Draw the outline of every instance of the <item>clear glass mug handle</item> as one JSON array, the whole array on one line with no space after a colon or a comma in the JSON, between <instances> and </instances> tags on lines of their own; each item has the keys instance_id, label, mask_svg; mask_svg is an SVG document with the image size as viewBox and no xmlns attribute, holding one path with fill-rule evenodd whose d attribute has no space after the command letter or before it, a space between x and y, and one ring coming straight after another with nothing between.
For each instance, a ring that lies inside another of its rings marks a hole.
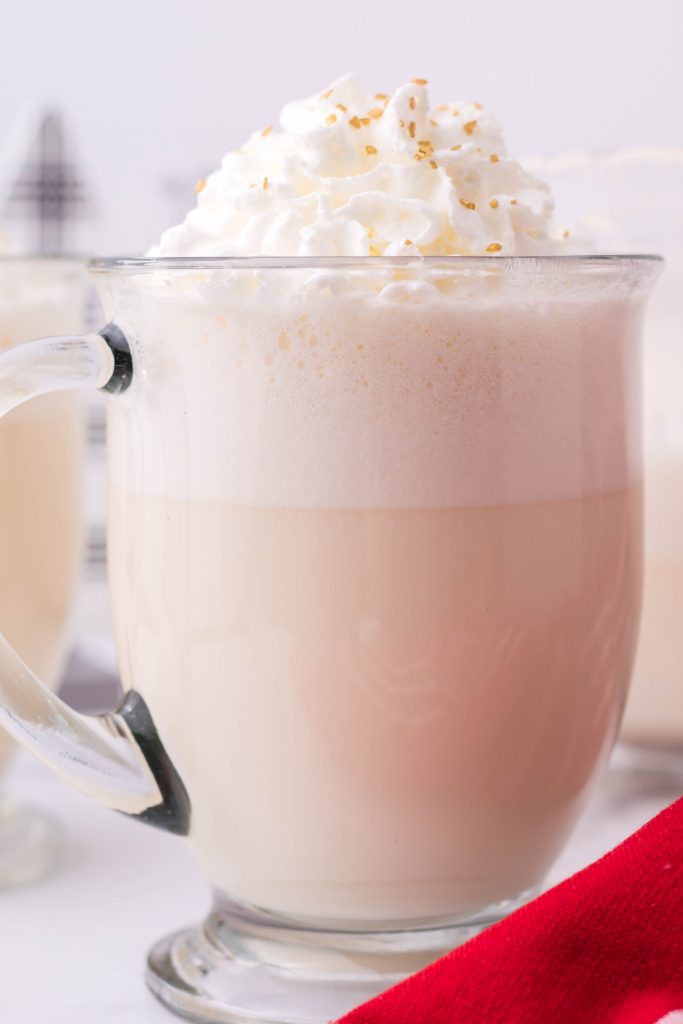
<instances>
[{"instance_id":1,"label":"clear glass mug handle","mask_svg":"<svg viewBox=\"0 0 683 1024\"><path fill-rule=\"evenodd\" d=\"M143 698L131 690L119 708L103 715L88 716L75 712L43 685L0 633L0 724L16 741L33 752L65 781L110 807L179 835L189 832L190 807L188 795L159 738ZM121 330L111 323L98 334L48 338L27 342L0 352L0 417L37 395L58 391L88 389L116 393L126 390L132 380L133 362L129 346Z\"/></svg>"}]
</instances>

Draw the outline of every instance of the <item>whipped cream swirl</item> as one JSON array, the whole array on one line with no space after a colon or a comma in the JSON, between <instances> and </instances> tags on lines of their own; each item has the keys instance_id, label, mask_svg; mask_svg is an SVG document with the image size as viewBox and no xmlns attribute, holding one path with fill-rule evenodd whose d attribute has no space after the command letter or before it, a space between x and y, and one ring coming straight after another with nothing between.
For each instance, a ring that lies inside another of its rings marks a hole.
<instances>
[{"instance_id":1,"label":"whipped cream swirl","mask_svg":"<svg viewBox=\"0 0 683 1024\"><path fill-rule=\"evenodd\" d=\"M368 95L351 76L344 76L319 95L284 106L278 131L268 126L254 133L243 147L226 155L219 169L197 185L198 203L182 224L167 230L149 256L301 256L536 255L578 251L573 239L552 229L553 202L548 187L507 156L499 124L477 103L459 102L430 107L427 83L419 78L397 89L393 95Z\"/></svg>"}]
</instances>

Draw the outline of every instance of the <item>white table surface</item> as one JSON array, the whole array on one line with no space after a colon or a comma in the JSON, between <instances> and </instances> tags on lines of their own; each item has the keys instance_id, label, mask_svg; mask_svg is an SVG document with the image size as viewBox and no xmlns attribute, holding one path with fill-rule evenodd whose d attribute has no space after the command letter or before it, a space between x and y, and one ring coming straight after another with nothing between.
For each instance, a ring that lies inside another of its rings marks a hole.
<instances>
[{"instance_id":1,"label":"white table surface","mask_svg":"<svg viewBox=\"0 0 683 1024\"><path fill-rule=\"evenodd\" d=\"M146 949L161 935L201 918L208 908L208 890L183 842L106 810L70 790L33 759L18 755L5 782L14 796L46 809L63 826L62 860L51 876L31 886L0 893L0 1024L170 1024L174 1019L147 993L142 976ZM560 880L606 851L683 792L683 765L634 770L622 755L614 761L550 881Z\"/></svg>"}]
</instances>

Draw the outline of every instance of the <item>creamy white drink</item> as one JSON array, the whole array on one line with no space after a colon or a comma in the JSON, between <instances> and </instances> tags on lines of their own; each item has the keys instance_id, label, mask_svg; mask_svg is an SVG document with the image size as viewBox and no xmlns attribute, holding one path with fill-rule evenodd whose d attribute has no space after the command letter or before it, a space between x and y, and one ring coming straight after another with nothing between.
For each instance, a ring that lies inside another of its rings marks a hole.
<instances>
[{"instance_id":1,"label":"creamy white drink","mask_svg":"<svg viewBox=\"0 0 683 1024\"><path fill-rule=\"evenodd\" d=\"M618 727L633 656L641 597L641 462L637 439L638 309L644 297L627 273L606 263L600 280L570 260L507 269L502 261L387 264L381 256L567 254L572 241L554 237L547 189L507 157L498 126L478 105L459 103L430 109L425 83L413 81L390 97L368 95L346 78L316 98L284 108L282 130L261 129L199 188L198 207L153 250L156 256L378 257L377 263L227 267L143 271L111 281L105 299L133 345L138 386L110 404L110 574L122 679L142 694L191 797L193 846L213 885L233 899L295 919L366 927L462 919L519 897L539 883L574 823Z\"/></svg>"},{"instance_id":2,"label":"creamy white drink","mask_svg":"<svg viewBox=\"0 0 683 1024\"><path fill-rule=\"evenodd\" d=\"M65 654L67 623L79 570L80 556L82 420L78 398L68 394L43 396L5 416L0 429L0 628L30 667L49 685L56 686ZM65 261L13 258L9 253L0 257L0 349L34 338L55 333L77 333L83 325L83 269ZM13 748L8 738L0 731L0 769L4 766Z\"/></svg>"}]
</instances>

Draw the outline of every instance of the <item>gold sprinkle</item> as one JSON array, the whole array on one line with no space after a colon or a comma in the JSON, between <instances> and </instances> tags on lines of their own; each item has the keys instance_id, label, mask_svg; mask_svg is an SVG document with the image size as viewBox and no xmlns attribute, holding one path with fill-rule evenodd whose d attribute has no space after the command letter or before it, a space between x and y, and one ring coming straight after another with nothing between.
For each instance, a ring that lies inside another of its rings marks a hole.
<instances>
[{"instance_id":1,"label":"gold sprinkle","mask_svg":"<svg viewBox=\"0 0 683 1024\"><path fill-rule=\"evenodd\" d=\"M430 118L430 124L433 126L438 127L438 122L434 119Z\"/></svg>"},{"instance_id":2,"label":"gold sprinkle","mask_svg":"<svg viewBox=\"0 0 683 1024\"><path fill-rule=\"evenodd\" d=\"M516 198L512 198L510 202L510 205L516 205L518 204L518 200Z\"/></svg>"},{"instance_id":3,"label":"gold sprinkle","mask_svg":"<svg viewBox=\"0 0 683 1024\"><path fill-rule=\"evenodd\" d=\"M195 193L198 194L202 192L206 185L206 179L202 178L197 183L195 187Z\"/></svg>"},{"instance_id":4,"label":"gold sprinkle","mask_svg":"<svg viewBox=\"0 0 683 1024\"><path fill-rule=\"evenodd\" d=\"M409 129L409 133L411 138L415 137L416 126L415 122L410 122L408 127Z\"/></svg>"},{"instance_id":5,"label":"gold sprinkle","mask_svg":"<svg viewBox=\"0 0 683 1024\"><path fill-rule=\"evenodd\" d=\"M496 209L499 207L499 203L498 199L494 198L493 198L489 200L489 205L492 209Z\"/></svg>"},{"instance_id":6,"label":"gold sprinkle","mask_svg":"<svg viewBox=\"0 0 683 1024\"><path fill-rule=\"evenodd\" d=\"M330 125L334 124L337 120L337 115L333 113L331 113L326 119L326 124Z\"/></svg>"},{"instance_id":7,"label":"gold sprinkle","mask_svg":"<svg viewBox=\"0 0 683 1024\"><path fill-rule=\"evenodd\" d=\"M483 110L483 108L481 104L477 102L473 103L474 108L478 110Z\"/></svg>"},{"instance_id":8,"label":"gold sprinkle","mask_svg":"<svg viewBox=\"0 0 683 1024\"><path fill-rule=\"evenodd\" d=\"M411 110L414 110L416 105L415 98L414 96L411 96L409 100L409 106Z\"/></svg>"},{"instance_id":9,"label":"gold sprinkle","mask_svg":"<svg viewBox=\"0 0 683 1024\"><path fill-rule=\"evenodd\" d=\"M379 250L373 246L370 246L370 254L374 256L379 256L380 254Z\"/></svg>"},{"instance_id":10,"label":"gold sprinkle","mask_svg":"<svg viewBox=\"0 0 683 1024\"><path fill-rule=\"evenodd\" d=\"M428 80L420 78L414 78L410 80L412 81L412 83L417 85L420 86L425 86L428 84Z\"/></svg>"},{"instance_id":11,"label":"gold sprinkle","mask_svg":"<svg viewBox=\"0 0 683 1024\"><path fill-rule=\"evenodd\" d=\"M446 104L442 104L438 106L437 106L436 110L439 112L447 112L449 108Z\"/></svg>"},{"instance_id":12,"label":"gold sprinkle","mask_svg":"<svg viewBox=\"0 0 683 1024\"><path fill-rule=\"evenodd\" d=\"M491 153L490 158L489 158L491 162L495 163L499 162L499 157L497 154L493 153L492 155Z\"/></svg>"},{"instance_id":13,"label":"gold sprinkle","mask_svg":"<svg viewBox=\"0 0 683 1024\"><path fill-rule=\"evenodd\" d=\"M361 129L361 121L357 116L353 116L348 122L353 128L357 129Z\"/></svg>"},{"instance_id":14,"label":"gold sprinkle","mask_svg":"<svg viewBox=\"0 0 683 1024\"><path fill-rule=\"evenodd\" d=\"M377 150L375 146L371 145L367 145L366 144L365 149L366 154L371 155L375 155L377 154Z\"/></svg>"},{"instance_id":15,"label":"gold sprinkle","mask_svg":"<svg viewBox=\"0 0 683 1024\"><path fill-rule=\"evenodd\" d=\"M486 250L488 252L497 252L501 251L502 247L501 243L494 242L487 245Z\"/></svg>"},{"instance_id":16,"label":"gold sprinkle","mask_svg":"<svg viewBox=\"0 0 683 1024\"><path fill-rule=\"evenodd\" d=\"M272 130L272 125L268 125L262 130L261 135L262 137L266 137Z\"/></svg>"},{"instance_id":17,"label":"gold sprinkle","mask_svg":"<svg viewBox=\"0 0 683 1024\"><path fill-rule=\"evenodd\" d=\"M405 126L405 121L401 119L399 119L399 126L402 128L406 127Z\"/></svg>"},{"instance_id":18,"label":"gold sprinkle","mask_svg":"<svg viewBox=\"0 0 683 1024\"><path fill-rule=\"evenodd\" d=\"M475 210L476 206L474 202L468 199L460 198L459 201L462 206L470 210Z\"/></svg>"},{"instance_id":19,"label":"gold sprinkle","mask_svg":"<svg viewBox=\"0 0 683 1024\"><path fill-rule=\"evenodd\" d=\"M370 124L370 118L366 116L360 119L362 124L366 126Z\"/></svg>"},{"instance_id":20,"label":"gold sprinkle","mask_svg":"<svg viewBox=\"0 0 683 1024\"><path fill-rule=\"evenodd\" d=\"M388 95L383 93L375 93L374 98L380 101L388 101Z\"/></svg>"},{"instance_id":21,"label":"gold sprinkle","mask_svg":"<svg viewBox=\"0 0 683 1024\"><path fill-rule=\"evenodd\" d=\"M330 97L333 91L332 87L324 92L320 95L320 99L326 99Z\"/></svg>"},{"instance_id":22,"label":"gold sprinkle","mask_svg":"<svg viewBox=\"0 0 683 1024\"><path fill-rule=\"evenodd\" d=\"M437 165L435 161L434 160L430 160L430 165L433 169L437 169Z\"/></svg>"},{"instance_id":23,"label":"gold sprinkle","mask_svg":"<svg viewBox=\"0 0 683 1024\"><path fill-rule=\"evenodd\" d=\"M278 346L281 351L286 351L290 349L290 342L287 335L284 331L279 334L278 342Z\"/></svg>"},{"instance_id":24,"label":"gold sprinkle","mask_svg":"<svg viewBox=\"0 0 683 1024\"><path fill-rule=\"evenodd\" d=\"M463 130L467 134L471 136L477 124L477 120L473 120L468 122L463 125Z\"/></svg>"},{"instance_id":25,"label":"gold sprinkle","mask_svg":"<svg viewBox=\"0 0 683 1024\"><path fill-rule=\"evenodd\" d=\"M335 107L345 113L349 111L348 110L346 106L341 103L337 103Z\"/></svg>"},{"instance_id":26,"label":"gold sprinkle","mask_svg":"<svg viewBox=\"0 0 683 1024\"><path fill-rule=\"evenodd\" d=\"M413 244L412 240L408 238L407 237L404 241L404 245L407 246L409 246Z\"/></svg>"},{"instance_id":27,"label":"gold sprinkle","mask_svg":"<svg viewBox=\"0 0 683 1024\"><path fill-rule=\"evenodd\" d=\"M368 111L368 115L370 118L377 119L382 117L384 112L383 109L375 107Z\"/></svg>"},{"instance_id":28,"label":"gold sprinkle","mask_svg":"<svg viewBox=\"0 0 683 1024\"><path fill-rule=\"evenodd\" d=\"M366 226L365 229L367 233L369 238L373 238L375 236L375 232L373 228L370 226Z\"/></svg>"},{"instance_id":29,"label":"gold sprinkle","mask_svg":"<svg viewBox=\"0 0 683 1024\"><path fill-rule=\"evenodd\" d=\"M454 108L452 110L452 115L455 117L459 116L460 113L458 109Z\"/></svg>"},{"instance_id":30,"label":"gold sprinkle","mask_svg":"<svg viewBox=\"0 0 683 1024\"><path fill-rule=\"evenodd\" d=\"M562 232L562 238L565 239L569 237L570 235L570 231L567 229Z\"/></svg>"},{"instance_id":31,"label":"gold sprinkle","mask_svg":"<svg viewBox=\"0 0 683 1024\"><path fill-rule=\"evenodd\" d=\"M414 155L414 159L417 161L421 161L427 157L427 153L421 150L418 150Z\"/></svg>"},{"instance_id":32,"label":"gold sprinkle","mask_svg":"<svg viewBox=\"0 0 683 1024\"><path fill-rule=\"evenodd\" d=\"M268 177L264 177L262 186L264 190L268 189L269 185Z\"/></svg>"},{"instance_id":33,"label":"gold sprinkle","mask_svg":"<svg viewBox=\"0 0 683 1024\"><path fill-rule=\"evenodd\" d=\"M461 149L462 148L462 144L456 144L451 147L450 146L451 151L457 151Z\"/></svg>"}]
</instances>

